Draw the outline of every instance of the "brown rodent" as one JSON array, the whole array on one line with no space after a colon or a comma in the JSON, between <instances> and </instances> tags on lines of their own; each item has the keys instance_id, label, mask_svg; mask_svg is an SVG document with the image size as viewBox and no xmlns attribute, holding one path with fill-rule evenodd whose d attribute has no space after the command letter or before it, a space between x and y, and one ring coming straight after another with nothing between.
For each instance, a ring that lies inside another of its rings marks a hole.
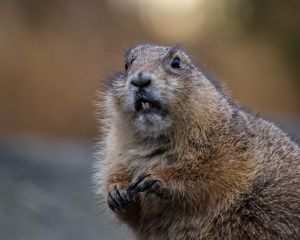
<instances>
[{"instance_id":1,"label":"brown rodent","mask_svg":"<svg viewBox=\"0 0 300 240\"><path fill-rule=\"evenodd\" d=\"M96 177L99 192L103 194L108 206L120 220L128 225L138 239L158 240L231 239L300 239L300 151L298 146L284 133L272 123L244 110L229 96L221 85L205 76L199 67L194 64L189 55L179 48L142 44L130 49L126 55L126 71L116 74L107 81L107 91L103 94L101 118L103 132Z\"/></svg>"}]
</instances>

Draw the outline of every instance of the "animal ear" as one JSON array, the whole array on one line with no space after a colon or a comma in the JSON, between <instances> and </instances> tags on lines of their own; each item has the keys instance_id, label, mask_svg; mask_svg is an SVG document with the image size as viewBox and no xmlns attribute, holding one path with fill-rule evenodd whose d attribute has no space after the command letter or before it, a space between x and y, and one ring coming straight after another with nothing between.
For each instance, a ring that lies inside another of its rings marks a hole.
<instances>
[{"instance_id":1,"label":"animal ear","mask_svg":"<svg viewBox=\"0 0 300 240\"><path fill-rule=\"evenodd\" d=\"M178 46L175 46L171 48L169 52L168 56L171 60L171 61L175 59L177 57L179 58L180 62L191 62L191 59L189 55L185 53L185 52L182 48Z\"/></svg>"},{"instance_id":2,"label":"animal ear","mask_svg":"<svg viewBox=\"0 0 300 240\"><path fill-rule=\"evenodd\" d=\"M180 48L176 46L175 46L171 48L169 52L169 55L172 59L177 53L178 55L178 53L180 50Z\"/></svg>"}]
</instances>

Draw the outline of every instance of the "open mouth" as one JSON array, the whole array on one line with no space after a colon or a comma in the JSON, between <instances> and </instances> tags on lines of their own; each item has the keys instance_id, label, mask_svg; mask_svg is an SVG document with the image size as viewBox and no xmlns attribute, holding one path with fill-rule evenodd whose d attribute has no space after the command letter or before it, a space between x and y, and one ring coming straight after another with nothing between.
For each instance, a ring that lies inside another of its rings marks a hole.
<instances>
[{"instance_id":1,"label":"open mouth","mask_svg":"<svg viewBox=\"0 0 300 240\"><path fill-rule=\"evenodd\" d=\"M154 112L159 112L161 109L161 105L159 101L151 100L143 98L140 98L136 100L135 104L135 108L137 112L147 113Z\"/></svg>"}]
</instances>

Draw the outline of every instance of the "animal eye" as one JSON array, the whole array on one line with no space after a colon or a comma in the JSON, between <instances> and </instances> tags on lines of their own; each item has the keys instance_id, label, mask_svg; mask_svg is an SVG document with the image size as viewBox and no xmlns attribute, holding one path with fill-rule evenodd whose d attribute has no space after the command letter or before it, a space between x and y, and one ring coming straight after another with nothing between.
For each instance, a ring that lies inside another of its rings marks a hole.
<instances>
[{"instance_id":1,"label":"animal eye","mask_svg":"<svg viewBox=\"0 0 300 240\"><path fill-rule=\"evenodd\" d=\"M135 58L133 58L132 60L131 58L129 65L127 62L125 65L125 70L127 71L130 65L132 65L133 61L134 63Z\"/></svg>"},{"instance_id":2,"label":"animal eye","mask_svg":"<svg viewBox=\"0 0 300 240\"><path fill-rule=\"evenodd\" d=\"M180 68L180 58L179 57L175 57L172 61L171 63L171 67L174 68Z\"/></svg>"}]
</instances>

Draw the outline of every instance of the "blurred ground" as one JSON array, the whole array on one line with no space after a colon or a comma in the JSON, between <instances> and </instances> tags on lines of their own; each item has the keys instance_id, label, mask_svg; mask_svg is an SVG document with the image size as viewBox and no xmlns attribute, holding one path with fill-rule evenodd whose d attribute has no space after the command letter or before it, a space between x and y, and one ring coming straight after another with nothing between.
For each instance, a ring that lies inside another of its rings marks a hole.
<instances>
[{"instance_id":1,"label":"blurred ground","mask_svg":"<svg viewBox=\"0 0 300 240\"><path fill-rule=\"evenodd\" d=\"M80 240L84 239L93 240L102 240L127 239L127 231L122 229L99 209L96 199L92 192L91 175L92 156L91 152L92 146L84 142L64 141L55 139L49 140L38 138L25 139L15 138L0 138L0 183L0 240Z\"/></svg>"}]
</instances>

